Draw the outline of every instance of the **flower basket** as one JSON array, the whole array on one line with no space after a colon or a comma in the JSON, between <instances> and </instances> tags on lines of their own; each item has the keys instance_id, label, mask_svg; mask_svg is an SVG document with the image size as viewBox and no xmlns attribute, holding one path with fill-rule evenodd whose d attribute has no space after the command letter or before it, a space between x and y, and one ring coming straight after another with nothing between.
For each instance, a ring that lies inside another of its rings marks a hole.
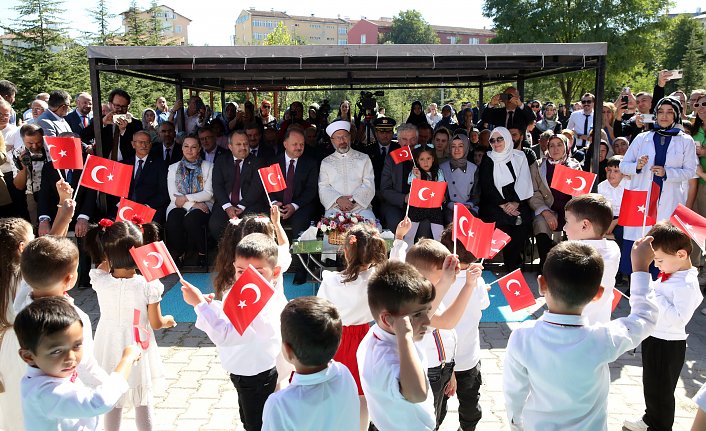
<instances>
[{"instance_id":1,"label":"flower basket","mask_svg":"<svg viewBox=\"0 0 706 431\"><path fill-rule=\"evenodd\" d=\"M328 236L328 242L332 245L342 245L344 242L344 237L347 230L354 225L360 223L367 223L374 224L374 221L367 220L359 214L355 213L339 213L328 217L323 217L317 225L318 228L323 234Z\"/></svg>"},{"instance_id":2,"label":"flower basket","mask_svg":"<svg viewBox=\"0 0 706 431\"><path fill-rule=\"evenodd\" d=\"M335 230L328 232L328 240L329 244L334 245L342 245L344 242L345 232L340 232L336 230Z\"/></svg>"}]
</instances>

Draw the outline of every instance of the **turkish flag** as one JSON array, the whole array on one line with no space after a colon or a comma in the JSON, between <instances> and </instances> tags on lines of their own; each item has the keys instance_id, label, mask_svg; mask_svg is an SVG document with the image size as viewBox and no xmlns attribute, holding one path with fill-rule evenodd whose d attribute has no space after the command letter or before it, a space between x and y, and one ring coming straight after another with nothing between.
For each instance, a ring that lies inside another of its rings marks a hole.
<instances>
[{"instance_id":1,"label":"turkish flag","mask_svg":"<svg viewBox=\"0 0 706 431\"><path fill-rule=\"evenodd\" d=\"M150 207L132 201L125 198L121 198L119 203L116 221L130 221L139 224L151 222L156 212L156 210Z\"/></svg>"},{"instance_id":2,"label":"turkish flag","mask_svg":"<svg viewBox=\"0 0 706 431\"><path fill-rule=\"evenodd\" d=\"M519 268L501 278L498 279L498 283L513 312L520 310L535 304L536 301Z\"/></svg>"},{"instance_id":3,"label":"turkish flag","mask_svg":"<svg viewBox=\"0 0 706 431\"><path fill-rule=\"evenodd\" d=\"M705 250L706 234L706 219L697 213L683 205L679 204L670 219L670 222L689 236L701 249L703 251Z\"/></svg>"},{"instance_id":4,"label":"turkish flag","mask_svg":"<svg viewBox=\"0 0 706 431\"><path fill-rule=\"evenodd\" d=\"M153 280L158 279L177 272L177 269L168 250L163 242L161 241L147 244L138 248L131 248L130 253L142 275L148 282Z\"/></svg>"},{"instance_id":5,"label":"turkish flag","mask_svg":"<svg viewBox=\"0 0 706 431\"><path fill-rule=\"evenodd\" d=\"M624 190L620 212L618 220L618 224L622 226L629 226L633 227L642 226L643 222L648 226L654 225L656 222L656 217L651 217L648 215L645 223L645 215L647 199L647 191L631 190Z\"/></svg>"},{"instance_id":6,"label":"turkish flag","mask_svg":"<svg viewBox=\"0 0 706 431\"><path fill-rule=\"evenodd\" d=\"M614 312L618 305L623 295L622 294L618 289L614 287L614 293L613 291L614 297L612 301L612 305L611 312Z\"/></svg>"},{"instance_id":7,"label":"turkish flag","mask_svg":"<svg viewBox=\"0 0 706 431\"><path fill-rule=\"evenodd\" d=\"M83 163L81 141L79 138L71 137L46 137L45 139L49 152L53 167L56 169L83 169Z\"/></svg>"},{"instance_id":8,"label":"turkish flag","mask_svg":"<svg viewBox=\"0 0 706 431\"><path fill-rule=\"evenodd\" d=\"M133 319L133 323L134 341L144 350L148 349L150 342L150 331L146 328L140 324L140 319L141 311L138 309L134 309Z\"/></svg>"},{"instance_id":9,"label":"turkish flag","mask_svg":"<svg viewBox=\"0 0 706 431\"><path fill-rule=\"evenodd\" d=\"M408 145L399 149L390 152L389 154L392 158L396 165L404 161L412 160L412 150Z\"/></svg>"},{"instance_id":10,"label":"turkish flag","mask_svg":"<svg viewBox=\"0 0 706 431\"><path fill-rule=\"evenodd\" d=\"M223 311L241 336L255 318L262 310L273 295L274 290L269 283L251 264L237 280L228 293L223 305Z\"/></svg>"},{"instance_id":11,"label":"turkish flag","mask_svg":"<svg viewBox=\"0 0 706 431\"><path fill-rule=\"evenodd\" d=\"M656 220L657 218L658 203L661 193L661 187L657 183L653 181L651 185L650 195L649 195L648 218ZM653 222L649 225L654 224Z\"/></svg>"},{"instance_id":12,"label":"turkish flag","mask_svg":"<svg viewBox=\"0 0 706 431\"><path fill-rule=\"evenodd\" d=\"M122 197L127 197L129 193L130 184L132 177L132 166L96 156L88 155L79 186L83 186L105 193Z\"/></svg>"},{"instance_id":13,"label":"turkish flag","mask_svg":"<svg viewBox=\"0 0 706 431\"><path fill-rule=\"evenodd\" d=\"M490 254L489 258L492 259L511 241L511 237L501 230L496 228L493 234L491 241Z\"/></svg>"},{"instance_id":14,"label":"turkish flag","mask_svg":"<svg viewBox=\"0 0 706 431\"><path fill-rule=\"evenodd\" d=\"M454 231L456 238L460 240L464 247L477 258L485 258L490 257L491 240L495 229L495 223L485 223L472 215L468 209L462 204L456 203L454 206Z\"/></svg>"},{"instance_id":15,"label":"turkish flag","mask_svg":"<svg viewBox=\"0 0 706 431\"><path fill-rule=\"evenodd\" d=\"M274 193L286 189L287 187L285 178L282 174L279 163L275 163L267 167L261 168L258 171L267 193Z\"/></svg>"},{"instance_id":16,"label":"turkish flag","mask_svg":"<svg viewBox=\"0 0 706 431\"><path fill-rule=\"evenodd\" d=\"M596 174L579 170L572 169L560 164L556 164L552 180L550 187L556 190L572 196L577 196L590 193L597 176Z\"/></svg>"},{"instance_id":17,"label":"turkish flag","mask_svg":"<svg viewBox=\"0 0 706 431\"><path fill-rule=\"evenodd\" d=\"M421 208L438 208L442 206L444 200L447 183L445 182L420 180L415 178L412 182L410 191L409 204L411 206Z\"/></svg>"}]
</instances>

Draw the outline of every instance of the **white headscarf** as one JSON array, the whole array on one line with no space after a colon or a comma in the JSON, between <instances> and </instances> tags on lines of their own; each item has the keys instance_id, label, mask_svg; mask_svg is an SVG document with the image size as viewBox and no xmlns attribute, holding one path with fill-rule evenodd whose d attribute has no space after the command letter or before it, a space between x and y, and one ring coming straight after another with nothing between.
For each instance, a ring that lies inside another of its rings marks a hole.
<instances>
[{"instance_id":1,"label":"white headscarf","mask_svg":"<svg viewBox=\"0 0 706 431\"><path fill-rule=\"evenodd\" d=\"M530 198L534 192L528 163L524 152L513 148L513 142L509 130L503 127L495 127L491 133L491 138L494 136L500 136L504 138L505 146L502 152L490 151L488 155L494 163L493 176L495 186L499 193L504 197L502 188L514 181L514 188L520 200L525 200ZM507 165L508 161L512 163L513 170L515 174L514 179Z\"/></svg>"}]
</instances>

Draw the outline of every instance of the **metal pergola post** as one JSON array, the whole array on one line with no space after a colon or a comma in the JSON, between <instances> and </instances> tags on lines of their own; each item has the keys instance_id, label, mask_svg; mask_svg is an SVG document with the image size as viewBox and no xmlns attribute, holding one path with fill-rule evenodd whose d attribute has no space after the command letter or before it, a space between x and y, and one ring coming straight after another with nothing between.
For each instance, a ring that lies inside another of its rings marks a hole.
<instances>
[{"instance_id":1,"label":"metal pergola post","mask_svg":"<svg viewBox=\"0 0 706 431\"><path fill-rule=\"evenodd\" d=\"M593 153L592 156L591 171L597 175L599 175L600 147L602 124L602 111L604 95L606 61L605 56L601 56L598 60L598 64L595 73L595 95L594 112L592 148ZM592 192L597 192L597 187L598 181L595 181Z\"/></svg>"}]
</instances>

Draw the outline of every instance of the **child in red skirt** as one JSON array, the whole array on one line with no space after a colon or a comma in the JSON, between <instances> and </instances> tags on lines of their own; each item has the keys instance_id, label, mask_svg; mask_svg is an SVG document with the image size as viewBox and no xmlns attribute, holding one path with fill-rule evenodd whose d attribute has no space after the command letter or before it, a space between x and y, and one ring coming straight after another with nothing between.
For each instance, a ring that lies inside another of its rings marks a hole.
<instances>
[{"instance_id":1,"label":"child in red skirt","mask_svg":"<svg viewBox=\"0 0 706 431\"><path fill-rule=\"evenodd\" d=\"M334 359L343 364L349 369L356 382L360 399L361 429L368 429L368 414L367 407L361 386L356 356L358 346L369 330L370 324L373 319L368 303L367 290L368 281L375 271L375 267L387 261L387 250L385 242L380 236L376 228L366 223L354 225L346 234L343 246L343 252L347 267L342 272L324 271L318 295L331 301L339 311L343 325L343 331L340 345Z\"/></svg>"}]
</instances>

